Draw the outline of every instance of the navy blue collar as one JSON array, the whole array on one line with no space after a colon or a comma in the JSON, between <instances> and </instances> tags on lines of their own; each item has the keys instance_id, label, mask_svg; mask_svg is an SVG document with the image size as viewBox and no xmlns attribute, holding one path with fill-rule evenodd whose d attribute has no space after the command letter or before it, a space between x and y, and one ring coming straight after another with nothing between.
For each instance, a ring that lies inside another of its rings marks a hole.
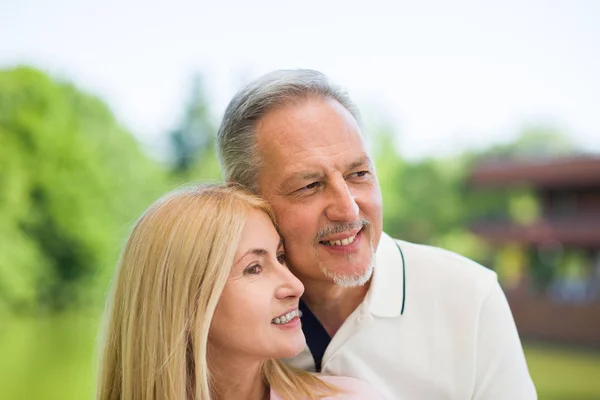
<instances>
[{"instance_id":1,"label":"navy blue collar","mask_svg":"<svg viewBox=\"0 0 600 400\"><path fill-rule=\"evenodd\" d=\"M331 338L328 333L317 318L303 301L300 300L299 305L299 309L302 313L301 321L302 325L302 329L305 336L307 345L313 357L316 372L321 372L321 364L325 351L331 340Z\"/></svg>"}]
</instances>

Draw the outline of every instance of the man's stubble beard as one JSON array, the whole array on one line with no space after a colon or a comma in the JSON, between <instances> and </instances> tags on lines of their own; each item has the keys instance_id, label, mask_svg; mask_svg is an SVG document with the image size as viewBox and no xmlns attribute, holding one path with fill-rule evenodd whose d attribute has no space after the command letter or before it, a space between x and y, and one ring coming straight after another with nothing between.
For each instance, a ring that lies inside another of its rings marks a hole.
<instances>
[{"instance_id":1,"label":"man's stubble beard","mask_svg":"<svg viewBox=\"0 0 600 400\"><path fill-rule=\"evenodd\" d=\"M339 274L331 270L324 266L321 261L319 267L324 274L328 277L332 279L334 283L338 286L346 288L350 288L362 286L366 284L371 278L374 270L375 258L374 252L372 255L371 260L366 270L361 274ZM353 256L349 256L350 259Z\"/></svg>"},{"instance_id":2,"label":"man's stubble beard","mask_svg":"<svg viewBox=\"0 0 600 400\"><path fill-rule=\"evenodd\" d=\"M315 255L319 263L319 268L324 275L332 280L338 286L345 288L351 288L365 285L372 277L375 266L375 252L372 240L372 235L371 226L368 222L365 227L369 232L369 247L371 251L371 257L367 269L360 273L352 273L342 274L337 272L331 268L328 267L319 257L317 249L315 247ZM355 263L356 259L352 254L348 254L347 257L349 263Z\"/></svg>"}]
</instances>

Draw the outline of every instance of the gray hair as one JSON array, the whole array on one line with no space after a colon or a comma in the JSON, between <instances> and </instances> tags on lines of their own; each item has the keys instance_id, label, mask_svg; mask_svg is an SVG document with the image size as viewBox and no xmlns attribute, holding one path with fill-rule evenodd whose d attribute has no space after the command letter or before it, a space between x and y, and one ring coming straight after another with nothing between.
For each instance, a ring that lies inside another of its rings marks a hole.
<instances>
[{"instance_id":1,"label":"gray hair","mask_svg":"<svg viewBox=\"0 0 600 400\"><path fill-rule=\"evenodd\" d=\"M224 179L228 182L236 182L246 187L254 193L258 193L258 176L261 165L261 161L255 136L256 124L268 113L279 107L292 103L297 100L313 98L330 98L338 102L349 111L360 126L362 125L359 111L346 92L340 88L330 83L327 77L321 72L305 69L296 70L280 70L269 73L248 84L233 97L226 110L217 134L217 144L220 162L223 172Z\"/></svg>"}]
</instances>

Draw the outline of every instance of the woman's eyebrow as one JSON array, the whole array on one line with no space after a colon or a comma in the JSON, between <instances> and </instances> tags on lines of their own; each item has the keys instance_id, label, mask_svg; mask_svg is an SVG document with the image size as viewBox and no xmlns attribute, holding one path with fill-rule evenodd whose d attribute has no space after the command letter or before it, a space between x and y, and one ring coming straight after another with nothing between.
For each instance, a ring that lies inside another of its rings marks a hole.
<instances>
[{"instance_id":1,"label":"woman's eyebrow","mask_svg":"<svg viewBox=\"0 0 600 400\"><path fill-rule=\"evenodd\" d=\"M237 264L247 256L249 255L264 256L268 255L268 250L261 248L251 248L242 255L235 261L234 260L234 264ZM280 237L277 247L277 251L283 247L283 238Z\"/></svg>"},{"instance_id":2,"label":"woman's eyebrow","mask_svg":"<svg viewBox=\"0 0 600 400\"><path fill-rule=\"evenodd\" d=\"M253 255L260 256L264 256L269 253L268 252L267 250L260 248L252 248L247 251L234 262L234 264L237 264L247 256L251 254Z\"/></svg>"}]
</instances>

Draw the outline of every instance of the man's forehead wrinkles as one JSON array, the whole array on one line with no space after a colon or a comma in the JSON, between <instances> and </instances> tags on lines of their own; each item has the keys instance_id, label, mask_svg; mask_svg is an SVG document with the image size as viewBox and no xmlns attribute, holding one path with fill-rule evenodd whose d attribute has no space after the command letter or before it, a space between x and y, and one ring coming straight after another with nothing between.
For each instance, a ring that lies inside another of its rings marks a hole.
<instances>
[{"instance_id":1,"label":"man's forehead wrinkles","mask_svg":"<svg viewBox=\"0 0 600 400\"><path fill-rule=\"evenodd\" d=\"M332 147L338 145L334 144L335 145L306 147L305 149L279 148L269 152L270 157L267 157L268 161L268 167L272 168L278 176L282 177L286 180L290 175L304 172L308 173L313 172L323 171L324 167L328 168L326 169L344 167L347 161L341 158L346 158L346 154L354 149L350 147L341 148Z\"/></svg>"},{"instance_id":2,"label":"man's forehead wrinkles","mask_svg":"<svg viewBox=\"0 0 600 400\"><path fill-rule=\"evenodd\" d=\"M289 152L287 155L281 154L281 161L284 166L280 171L284 173L289 171L293 173L300 170L322 170L324 167L334 169L342 169L369 163L370 159L366 151L357 151L357 148L347 143L341 143L324 146L317 146L296 152Z\"/></svg>"},{"instance_id":3,"label":"man's forehead wrinkles","mask_svg":"<svg viewBox=\"0 0 600 400\"><path fill-rule=\"evenodd\" d=\"M344 143L337 143L324 146L308 146L293 155L303 160L298 163L322 162L324 160L328 161L332 161L348 152L353 149Z\"/></svg>"},{"instance_id":4,"label":"man's forehead wrinkles","mask_svg":"<svg viewBox=\"0 0 600 400\"><path fill-rule=\"evenodd\" d=\"M307 150L305 153L310 153L305 157L299 157L300 159L292 164L289 164L281 170L283 175L287 177L293 176L298 177L305 175L322 175L328 173L329 171L339 169L345 165L345 160L338 159L344 155L345 151L339 151L335 153L323 154L311 154L315 152ZM302 152L297 155L302 156Z\"/></svg>"}]
</instances>

